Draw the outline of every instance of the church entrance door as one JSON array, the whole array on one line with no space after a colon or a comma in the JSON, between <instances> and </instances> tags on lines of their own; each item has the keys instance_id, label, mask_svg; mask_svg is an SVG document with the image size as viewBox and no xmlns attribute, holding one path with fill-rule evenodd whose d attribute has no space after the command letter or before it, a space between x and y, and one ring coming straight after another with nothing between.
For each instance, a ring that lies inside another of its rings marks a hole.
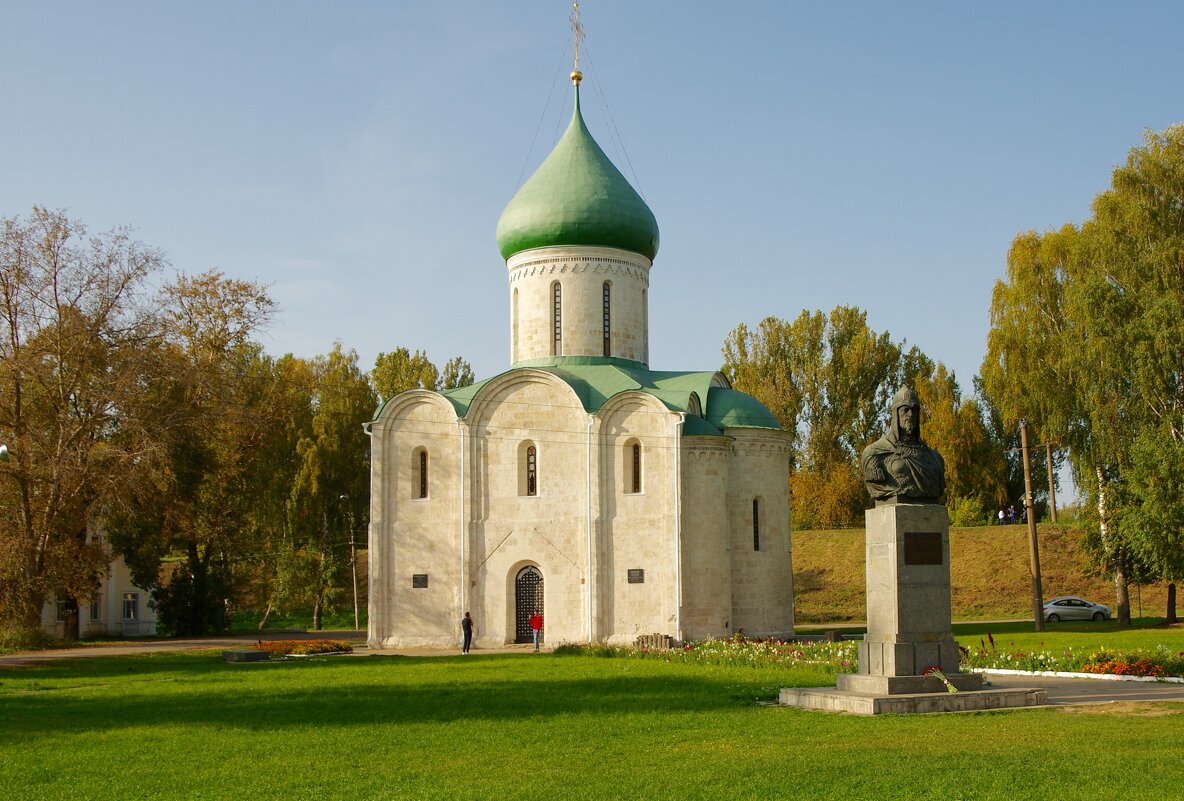
<instances>
[{"instance_id":1,"label":"church entrance door","mask_svg":"<svg viewBox=\"0 0 1184 801\"><path fill-rule=\"evenodd\" d=\"M534 566L527 566L518 573L515 582L515 608L516 612L515 643L529 643L533 641L532 631L529 620L536 611L545 618L544 606L543 577L540 571Z\"/></svg>"}]
</instances>

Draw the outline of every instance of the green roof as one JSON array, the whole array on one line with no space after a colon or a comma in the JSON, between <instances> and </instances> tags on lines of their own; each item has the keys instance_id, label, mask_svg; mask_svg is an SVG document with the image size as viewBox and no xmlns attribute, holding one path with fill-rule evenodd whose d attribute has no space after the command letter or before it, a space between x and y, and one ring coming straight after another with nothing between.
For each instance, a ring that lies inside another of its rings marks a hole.
<instances>
[{"instance_id":1,"label":"green roof","mask_svg":"<svg viewBox=\"0 0 1184 801\"><path fill-rule=\"evenodd\" d=\"M693 394L698 398L702 416L689 413L683 430L685 436L720 436L724 428L759 428L781 430L779 423L769 410L754 397L730 388L716 385L716 372L649 371L642 363L618 358L582 356L542 358L518 364L504 375L524 369L534 369L552 374L570 386L587 412L593 415L611 398L623 392L638 391L651 395L675 412L691 412ZM466 416L476 396L492 378L472 385L441 393L453 406L459 418Z\"/></svg>"},{"instance_id":2,"label":"green roof","mask_svg":"<svg viewBox=\"0 0 1184 801\"><path fill-rule=\"evenodd\" d=\"M658 251L659 233L654 214L592 137L581 115L577 84L574 113L567 130L548 157L508 203L497 224L497 240L503 258L508 259L514 254L539 247L573 245L612 247L643 255L652 261Z\"/></svg>"}]
</instances>

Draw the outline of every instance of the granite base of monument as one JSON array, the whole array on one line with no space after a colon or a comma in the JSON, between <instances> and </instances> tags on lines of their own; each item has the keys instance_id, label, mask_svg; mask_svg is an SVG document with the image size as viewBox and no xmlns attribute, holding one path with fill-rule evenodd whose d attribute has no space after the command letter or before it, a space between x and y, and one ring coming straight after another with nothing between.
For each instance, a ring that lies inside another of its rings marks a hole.
<instances>
[{"instance_id":1,"label":"granite base of monument","mask_svg":"<svg viewBox=\"0 0 1184 801\"><path fill-rule=\"evenodd\" d=\"M923 503L896 503L880 505L866 512L866 547L868 632L858 649L859 673L839 675L835 688L782 688L779 699L783 705L869 715L885 713L919 713L995 709L1032 706L1045 703L1045 691L1035 688L998 690L984 689L981 675L959 673L959 650L952 635L948 519L944 505Z\"/></svg>"},{"instance_id":2,"label":"granite base of monument","mask_svg":"<svg viewBox=\"0 0 1184 801\"><path fill-rule=\"evenodd\" d=\"M863 715L890 714L907 714L970 711L1029 707L1043 705L1046 701L1045 690L1037 688L981 689L951 693L947 691L897 694L868 694L831 688L782 688L779 697L780 705L809 709Z\"/></svg>"}]
</instances>

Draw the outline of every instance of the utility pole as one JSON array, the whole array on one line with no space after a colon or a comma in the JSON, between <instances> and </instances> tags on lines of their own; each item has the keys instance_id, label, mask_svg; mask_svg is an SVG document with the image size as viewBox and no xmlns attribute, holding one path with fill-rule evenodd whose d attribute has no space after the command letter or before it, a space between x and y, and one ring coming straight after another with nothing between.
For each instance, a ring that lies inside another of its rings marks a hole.
<instances>
[{"instance_id":1,"label":"utility pole","mask_svg":"<svg viewBox=\"0 0 1184 801\"><path fill-rule=\"evenodd\" d=\"M1051 442L1045 443L1049 492L1049 496L1051 519L1051 523L1057 523L1057 512L1055 490L1055 485L1053 471L1053 465L1051 447Z\"/></svg>"},{"instance_id":2,"label":"utility pole","mask_svg":"<svg viewBox=\"0 0 1184 801\"><path fill-rule=\"evenodd\" d=\"M1028 529L1030 552L1030 564L1032 580L1032 601L1035 631L1040 632L1044 630L1042 591L1042 585L1036 524L1033 503L1029 445L1027 423L1025 419L1020 421L1025 494L1024 500Z\"/></svg>"}]
</instances>

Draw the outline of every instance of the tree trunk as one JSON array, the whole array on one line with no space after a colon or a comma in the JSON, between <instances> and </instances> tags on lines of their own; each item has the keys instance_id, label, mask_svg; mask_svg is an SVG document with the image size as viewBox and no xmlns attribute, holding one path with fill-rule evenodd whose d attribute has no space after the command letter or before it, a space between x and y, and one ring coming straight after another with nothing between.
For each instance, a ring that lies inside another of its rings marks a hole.
<instances>
[{"instance_id":1,"label":"tree trunk","mask_svg":"<svg viewBox=\"0 0 1184 801\"><path fill-rule=\"evenodd\" d=\"M1166 623L1171 624L1175 624L1178 622L1176 610L1176 584L1169 581L1167 589L1167 598Z\"/></svg>"},{"instance_id":2,"label":"tree trunk","mask_svg":"<svg viewBox=\"0 0 1184 801\"><path fill-rule=\"evenodd\" d=\"M1117 607L1117 619L1118 625L1128 627L1132 625L1129 597L1129 588L1125 573L1121 567L1116 567L1114 574L1114 579L1116 591Z\"/></svg>"},{"instance_id":3,"label":"tree trunk","mask_svg":"<svg viewBox=\"0 0 1184 801\"><path fill-rule=\"evenodd\" d=\"M65 613L63 623L63 640L68 643L77 641L80 637L80 620L79 605L76 598L66 598Z\"/></svg>"},{"instance_id":4,"label":"tree trunk","mask_svg":"<svg viewBox=\"0 0 1184 801\"><path fill-rule=\"evenodd\" d=\"M1123 565L1120 549L1115 548L1110 540L1110 534L1107 518L1107 508L1106 475L1103 467L1096 467L1095 472L1098 484L1098 500L1099 530L1107 560L1113 567L1113 576L1116 594L1116 617L1119 626L1131 626L1129 600L1129 591Z\"/></svg>"},{"instance_id":5,"label":"tree trunk","mask_svg":"<svg viewBox=\"0 0 1184 801\"><path fill-rule=\"evenodd\" d=\"M197 543L189 542L187 548L187 556L191 579L190 588L190 597L186 599L188 607L185 611L186 631L177 633L193 636L198 636L205 633L205 622L204 605L206 593L205 568Z\"/></svg>"},{"instance_id":6,"label":"tree trunk","mask_svg":"<svg viewBox=\"0 0 1184 801\"><path fill-rule=\"evenodd\" d=\"M264 630L271 614L273 610L273 603L269 600L264 613L258 627L259 632L260 631Z\"/></svg>"},{"instance_id":7,"label":"tree trunk","mask_svg":"<svg viewBox=\"0 0 1184 801\"><path fill-rule=\"evenodd\" d=\"M313 621L313 629L317 631L322 630L322 622L325 590L326 590L325 564L329 535L329 520L327 508L322 508L322 529L319 547L316 582L314 594Z\"/></svg>"}]
</instances>

